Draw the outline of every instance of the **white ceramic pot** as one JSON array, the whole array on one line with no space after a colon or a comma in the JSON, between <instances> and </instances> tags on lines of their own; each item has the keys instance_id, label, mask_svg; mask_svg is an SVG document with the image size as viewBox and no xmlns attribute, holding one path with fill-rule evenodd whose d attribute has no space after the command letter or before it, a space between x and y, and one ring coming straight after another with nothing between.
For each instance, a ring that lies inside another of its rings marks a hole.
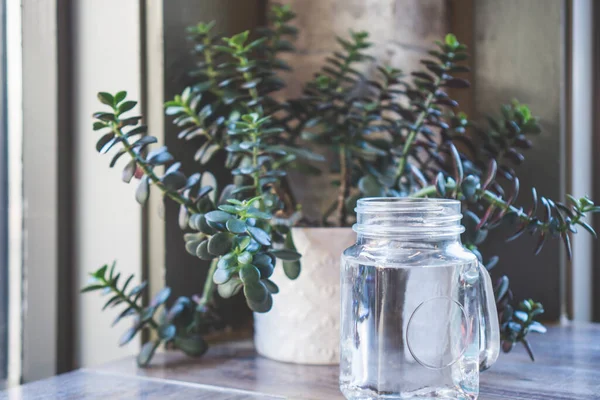
<instances>
[{"instance_id":1,"label":"white ceramic pot","mask_svg":"<svg viewBox=\"0 0 600 400\"><path fill-rule=\"evenodd\" d=\"M271 279L280 287L280 292L275 295L272 310L265 314L254 314L254 339L257 352L261 355L275 360L294 363L327 365L339 363L340 288L340 258L343 251L355 242L355 234L351 228L293 228L293 237L296 248L302 255L302 268L300 276L295 280L289 280L285 275L281 265L277 265Z\"/></svg>"}]
</instances>

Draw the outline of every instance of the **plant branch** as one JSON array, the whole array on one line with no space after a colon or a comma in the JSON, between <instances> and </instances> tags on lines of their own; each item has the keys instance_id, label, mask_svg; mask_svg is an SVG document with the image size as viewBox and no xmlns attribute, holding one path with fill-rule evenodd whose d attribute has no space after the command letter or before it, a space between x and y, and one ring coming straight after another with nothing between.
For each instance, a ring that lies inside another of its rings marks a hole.
<instances>
[{"instance_id":1,"label":"plant branch","mask_svg":"<svg viewBox=\"0 0 600 400\"><path fill-rule=\"evenodd\" d=\"M113 286L114 281L110 282L103 278L100 281L106 286L110 287L111 291L115 293L120 299L134 309L139 316L143 313L143 309L133 301L120 290L114 284ZM158 329L158 324L152 318L147 321L154 329Z\"/></svg>"},{"instance_id":2,"label":"plant branch","mask_svg":"<svg viewBox=\"0 0 600 400\"><path fill-rule=\"evenodd\" d=\"M439 87L442 78L436 77L433 83L434 88L429 93L423 105L423 110L419 114L403 146L401 156L399 157L398 166L395 177L396 183L402 175L406 166L406 162L417 134L420 130L427 116L427 111L431 105L435 97L435 93Z\"/></svg>"},{"instance_id":3,"label":"plant branch","mask_svg":"<svg viewBox=\"0 0 600 400\"><path fill-rule=\"evenodd\" d=\"M160 179L148 165L144 159L133 149L127 138L123 133L117 122L111 122L111 128L116 137L118 137L121 141L125 150L136 163L149 178L152 182L162 193L181 205L185 206L189 212L193 214L197 212L187 199L175 191L170 190L164 185Z\"/></svg>"},{"instance_id":4,"label":"plant branch","mask_svg":"<svg viewBox=\"0 0 600 400\"><path fill-rule=\"evenodd\" d=\"M348 198L350 189L348 184L349 178L349 170L347 160L347 152L345 144L341 144L339 149L340 165L340 188L338 193L337 208L337 212L339 220L339 226L344 226L347 218L347 214L345 206L345 200Z\"/></svg>"},{"instance_id":5,"label":"plant branch","mask_svg":"<svg viewBox=\"0 0 600 400\"><path fill-rule=\"evenodd\" d=\"M203 289L202 296L199 301L198 306L203 307L207 305L212 301L216 286L212 277L216 271L219 258L214 258L211 262L204 285Z\"/></svg>"}]
</instances>

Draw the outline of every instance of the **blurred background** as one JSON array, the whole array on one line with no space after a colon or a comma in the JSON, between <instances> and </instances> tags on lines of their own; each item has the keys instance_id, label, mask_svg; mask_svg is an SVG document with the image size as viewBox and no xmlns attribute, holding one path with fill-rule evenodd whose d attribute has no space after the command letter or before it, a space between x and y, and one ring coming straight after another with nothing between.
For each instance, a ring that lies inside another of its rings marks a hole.
<instances>
[{"instance_id":1,"label":"blurred background","mask_svg":"<svg viewBox=\"0 0 600 400\"><path fill-rule=\"evenodd\" d=\"M138 111L143 114L151 134L158 137L176 154L192 165L194 149L177 140L170 122L163 117L163 102L175 96L189 81L188 73L194 62L185 39L185 26L213 19L226 35L264 24L268 0L0 0L0 248L0 386L39 379L72 369L94 365L134 354L140 343L117 347L120 331L109 328L115 314L100 312L103 302L99 296L80 296L78 290L86 283L88 272L116 259L122 271L150 281L152 292L168 284L176 294L189 295L199 292L205 269L198 268L196 259L185 252L177 222L177 208L168 206L163 220L156 213L160 199L154 197L144 209L134 201L135 187L122 184L119 170L107 169L107 160L96 153L91 114L99 109L96 92L127 90L130 98L139 100ZM451 31L470 48L472 90L455 93L463 111L479 119L515 97L541 118L543 133L533 139L535 148L527 153L527 162L517 171L525 188L535 185L542 195L561 200L566 192L600 199L599 71L600 53L600 1L581 0L290 0L301 33L296 43L298 52L287 58L295 70L286 76L289 94L298 94L302 83L311 78L327 55L336 48L335 35L345 35L349 29L369 31L376 45L370 53L389 65L408 71L415 69L433 42ZM493 275L508 274L516 299L527 295L545 304L545 320L600 320L600 293L597 243L586 234L574 237L574 259L567 262L561 245L547 246L535 260L527 239L505 245L506 232L495 232L495 238L487 242L486 252L503 256ZM300 200L308 210L319 205L320 193L300 193ZM234 305L227 312L231 321L249 321L250 313ZM527 204L530 195L523 190L523 202Z\"/></svg>"}]
</instances>

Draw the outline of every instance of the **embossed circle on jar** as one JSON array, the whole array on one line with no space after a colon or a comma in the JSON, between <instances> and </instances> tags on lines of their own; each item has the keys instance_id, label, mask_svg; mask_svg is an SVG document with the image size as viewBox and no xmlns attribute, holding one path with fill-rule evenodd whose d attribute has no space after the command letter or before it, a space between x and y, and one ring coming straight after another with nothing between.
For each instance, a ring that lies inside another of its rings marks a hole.
<instances>
[{"instance_id":1,"label":"embossed circle on jar","mask_svg":"<svg viewBox=\"0 0 600 400\"><path fill-rule=\"evenodd\" d=\"M464 309L461 304L449 297L435 297L420 304L411 315L407 328L407 343L409 351L416 361L427 368L438 369L447 367L458 361L463 355L468 345L470 338L469 324Z\"/></svg>"}]
</instances>

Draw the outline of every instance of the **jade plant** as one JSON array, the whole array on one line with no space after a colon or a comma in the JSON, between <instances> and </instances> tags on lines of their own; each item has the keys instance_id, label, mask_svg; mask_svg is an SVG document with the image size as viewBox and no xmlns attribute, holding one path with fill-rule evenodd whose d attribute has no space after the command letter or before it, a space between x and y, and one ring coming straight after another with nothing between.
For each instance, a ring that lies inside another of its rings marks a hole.
<instances>
[{"instance_id":1,"label":"jade plant","mask_svg":"<svg viewBox=\"0 0 600 400\"><path fill-rule=\"evenodd\" d=\"M590 199L569 197L565 204L539 195L531 187L532 205L527 211L518 204L519 182L515 167L524 161L524 151L532 146L530 137L541 134L542 126L527 106L516 101L501 107L499 115L487 117L485 125L467 118L447 89L466 89L471 85L459 75L468 71L466 47L450 34L422 62L423 70L406 75L398 69L378 64L368 53L370 45L367 32L351 32L348 38L337 38L341 49L330 55L299 98L281 99L285 82L280 73L292 68L278 56L283 52L292 52L297 29L290 24L295 15L288 6L273 5L269 13L269 27L228 37L217 35L214 22L189 27L188 34L198 61L193 71L194 83L165 104L165 111L179 130L178 137L194 148L197 171L188 176L181 171L181 165L165 147L149 149L158 139L149 135L139 116L128 116L137 103L126 99L126 92L98 94L108 111L95 114L94 130L103 131L96 150L114 154L109 166L114 167L124 155L127 160L121 176L126 183L137 180L136 200L144 205L152 187L166 200L180 204L179 223L187 252L211 263L200 297L170 299L170 288L162 289L147 305L142 301L146 283L131 287L132 276L122 278L114 266L104 266L91 274L91 283L83 291L102 291L110 295L105 306L123 308L114 323L131 316L134 322L120 340L123 345L145 330L152 333L138 356L139 365L146 366L160 344L200 357L208 347L202 336L218 325L215 296L229 298L241 292L253 312L269 312L279 287L270 279L278 257L289 280L299 277L301 256L294 247L291 226L308 223L295 199L290 170L317 175L324 167L325 154L330 156L330 168L339 177L330 183L338 189L318 223L324 226L348 226L354 221L356 200L361 197L438 197L458 199L463 203L464 244L491 270L499 261L498 256L483 257L478 248L491 230L503 224L515 227L510 241L525 233L539 237L534 251L537 255L548 240L560 238L571 256L570 235L580 227L596 235L585 221L586 214L600 211ZM522 343L534 359L527 336L531 332L543 333L546 328L535 319L544 312L542 304L528 299L515 304L506 275L498 279L495 290L504 352L509 352L516 343ZM205 183L213 180L207 163L214 157L222 157L231 176L230 183L222 187Z\"/></svg>"}]
</instances>

